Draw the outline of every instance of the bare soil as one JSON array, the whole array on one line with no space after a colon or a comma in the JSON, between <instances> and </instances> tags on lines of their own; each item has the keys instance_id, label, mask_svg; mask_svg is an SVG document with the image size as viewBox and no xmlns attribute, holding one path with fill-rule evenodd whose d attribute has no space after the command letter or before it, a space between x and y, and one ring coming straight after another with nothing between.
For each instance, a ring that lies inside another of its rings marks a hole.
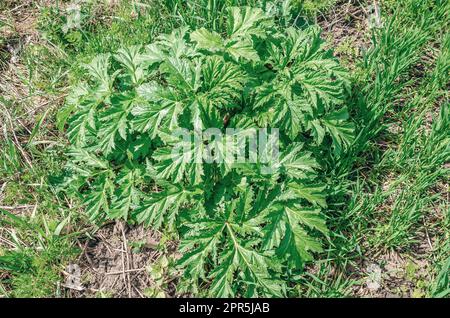
<instances>
[{"instance_id":1,"label":"bare soil","mask_svg":"<svg viewBox=\"0 0 450 318\"><path fill-rule=\"evenodd\" d=\"M158 232L139 226L129 226L121 222L106 224L96 232L94 237L84 243L82 254L76 264L72 264L72 267L79 268L71 273L65 272L66 280L65 287L69 289L71 297L113 297L138 298L147 296L149 288L154 289L155 282L152 278L149 265L154 264L164 254L157 249L161 237ZM173 276L169 282L162 284L160 297L173 297L175 290L175 280ZM169 246L169 250L173 250L175 246Z\"/></svg>"},{"instance_id":2,"label":"bare soil","mask_svg":"<svg viewBox=\"0 0 450 318\"><path fill-rule=\"evenodd\" d=\"M318 16L318 23L322 29L322 36L328 43L329 48L334 48L334 55L344 61L347 67L354 68L355 59L361 55L363 51L367 49L370 45L369 18L370 14L366 1L351 0L349 1L341 1L335 6L325 15Z\"/></svg>"}]
</instances>

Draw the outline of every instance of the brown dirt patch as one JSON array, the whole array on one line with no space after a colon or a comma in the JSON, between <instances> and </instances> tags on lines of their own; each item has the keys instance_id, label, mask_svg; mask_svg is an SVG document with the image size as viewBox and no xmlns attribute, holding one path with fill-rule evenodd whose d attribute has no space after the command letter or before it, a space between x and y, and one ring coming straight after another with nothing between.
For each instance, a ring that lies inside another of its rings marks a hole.
<instances>
[{"instance_id":1,"label":"brown dirt patch","mask_svg":"<svg viewBox=\"0 0 450 318\"><path fill-rule=\"evenodd\" d=\"M370 44L370 35L368 22L369 16L368 7L365 1L352 0L350 1L341 1L325 16L321 16L318 20L318 24L323 28L323 38L326 39L330 48L334 48L334 55L342 60L350 67L353 67L355 60L361 55L362 51L368 48Z\"/></svg>"},{"instance_id":2,"label":"brown dirt patch","mask_svg":"<svg viewBox=\"0 0 450 318\"><path fill-rule=\"evenodd\" d=\"M171 272L171 277L155 277L151 272L152 266L175 251L176 245L168 242L164 253L158 246L161 236L158 232L139 226L130 226L118 222L109 224L98 230L93 238L84 243L82 255L76 265L79 266L79 273L73 276L80 276L78 282L72 280L72 273L66 273L66 287L69 287L69 297L103 297L126 298L161 297L174 297L176 277ZM163 268L164 276L167 272L167 268Z\"/></svg>"},{"instance_id":3,"label":"brown dirt patch","mask_svg":"<svg viewBox=\"0 0 450 318\"><path fill-rule=\"evenodd\" d=\"M360 278L361 284L353 288L354 296L359 297L390 298L416 298L425 297L427 292L427 285L431 278L430 275L431 271L429 261L427 256L429 252L428 246L418 246L417 251L422 254L412 257L411 255L390 251L373 258L373 261L369 259L364 262L360 274Z\"/></svg>"}]
</instances>

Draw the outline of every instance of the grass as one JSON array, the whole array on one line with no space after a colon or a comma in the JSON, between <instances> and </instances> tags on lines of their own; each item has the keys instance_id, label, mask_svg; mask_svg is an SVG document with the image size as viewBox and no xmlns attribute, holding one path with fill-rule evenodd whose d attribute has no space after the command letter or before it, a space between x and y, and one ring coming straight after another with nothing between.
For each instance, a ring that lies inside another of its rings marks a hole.
<instances>
[{"instance_id":1,"label":"grass","mask_svg":"<svg viewBox=\"0 0 450 318\"><path fill-rule=\"evenodd\" d=\"M448 96L446 80L442 80L448 72L448 35L440 34L438 26L445 22L442 13L449 11L442 4L421 17L433 23L414 20L417 14L414 10L423 10L411 2L403 2L411 11L411 17L401 15L390 18L386 27L375 35L375 45L367 54L356 72L358 76L357 86L362 93L356 97L356 111L360 119L360 131L353 151L338 173L344 175L353 174L353 182L346 190L351 203L345 208L337 207L336 215L338 221L335 226L337 231L342 230L341 237L333 238L329 254L330 271L319 274L328 278L331 270L348 272L349 266L359 268L358 272L365 271L358 262L362 259L368 262L377 262L378 255L394 250L402 253L405 257L414 255L418 244L433 237L437 239L435 243L429 243L433 260L428 278L436 278L443 265L437 265L448 257L448 240L449 236L448 217L448 165L449 155ZM429 46L436 47L432 53L424 74L420 77L412 76L411 70L421 65ZM433 296L432 284L426 284L424 295ZM333 274L345 286L352 277L345 279ZM360 284L365 282L359 282L355 274L354 283ZM350 295L352 291L347 289L345 295ZM413 26L405 28L407 24Z\"/></svg>"},{"instance_id":2,"label":"grass","mask_svg":"<svg viewBox=\"0 0 450 318\"><path fill-rule=\"evenodd\" d=\"M352 41L343 42L339 49L352 55L349 67L352 71L352 96L351 109L358 128L358 135L347 157L338 164L330 161L330 180L338 180L333 186L335 194L330 206L328 223L334 232L324 253L316 257L318 262L293 279L297 284L293 296L312 297L327 297L405 295L411 297L449 297L450 236L449 179L450 136L448 83L450 44L448 29L449 4L445 1L382 1L382 27L365 31L373 38L370 48L360 54L352 50ZM183 24L193 27L208 26L220 29L223 23L223 11L231 4L253 4L257 1L228 1L202 0L191 2L169 1L149 1L131 2L119 1L112 7L104 1L82 3L79 17L67 10L67 1L49 6L43 1L29 2L25 8L32 11L37 22L27 28L36 30L37 38L23 45L16 54L7 48L27 36L15 25L19 19L14 10L19 2L7 1L0 5L0 67L4 80L0 81L0 224L0 297L43 297L68 296L63 286L65 266L76 260L80 252L77 239L86 238L93 229L77 204L55 195L48 176L58 175L64 162L63 149L68 144L56 127L56 113L61 106L70 86L84 76L79 64L89 61L97 53L113 52L123 45L151 42L157 35ZM376 264L382 268L386 281L395 269L402 283L391 291L366 289L369 264ZM321 15L343 4L339 1L295 1L301 19L314 21ZM13 54L19 61L10 62Z\"/></svg>"}]
</instances>

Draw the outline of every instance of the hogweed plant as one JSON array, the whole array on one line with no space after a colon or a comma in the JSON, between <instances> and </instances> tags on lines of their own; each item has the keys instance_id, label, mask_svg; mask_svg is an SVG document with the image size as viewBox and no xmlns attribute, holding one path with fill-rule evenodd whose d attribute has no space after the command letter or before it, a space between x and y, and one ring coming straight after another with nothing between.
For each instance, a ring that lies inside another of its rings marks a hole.
<instances>
[{"instance_id":1,"label":"hogweed plant","mask_svg":"<svg viewBox=\"0 0 450 318\"><path fill-rule=\"evenodd\" d=\"M71 143L65 177L62 186L67 193L80 197L91 220L120 219L178 233L180 237L179 250L182 256L178 263L184 274L178 290L199 295L225 297L286 296L292 286L291 279L315 253L322 250L322 241L329 235L325 219L327 195L323 161L328 157L338 158L353 140L353 127L344 103L349 83L346 72L324 47L317 28L302 29L278 27L275 19L256 7L234 7L229 10L225 30L218 32L203 28L191 31L184 27L160 36L153 44L121 48L115 55L98 55L86 68L86 81L74 88L59 116L60 127L67 125L67 136Z\"/></svg>"}]
</instances>

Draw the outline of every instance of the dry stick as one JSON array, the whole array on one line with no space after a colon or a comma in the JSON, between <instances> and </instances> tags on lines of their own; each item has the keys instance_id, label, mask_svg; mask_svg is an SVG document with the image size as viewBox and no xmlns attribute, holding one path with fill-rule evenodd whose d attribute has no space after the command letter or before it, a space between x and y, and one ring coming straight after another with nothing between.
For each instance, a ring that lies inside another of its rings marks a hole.
<instances>
[{"instance_id":1,"label":"dry stick","mask_svg":"<svg viewBox=\"0 0 450 318\"><path fill-rule=\"evenodd\" d=\"M31 214L31 218L35 218L37 212L38 206L38 204L36 203Z\"/></svg>"},{"instance_id":2,"label":"dry stick","mask_svg":"<svg viewBox=\"0 0 450 318\"><path fill-rule=\"evenodd\" d=\"M29 245L24 243L24 241L17 237L16 232L17 231L13 228L11 229L5 228L2 229L10 236L13 237L15 237L15 241L16 239L18 243L24 247L29 248Z\"/></svg>"},{"instance_id":3,"label":"dry stick","mask_svg":"<svg viewBox=\"0 0 450 318\"><path fill-rule=\"evenodd\" d=\"M58 105L56 102L66 97L67 97L68 94L61 94L61 95L57 97L50 100L45 101L29 111L28 111L26 115L31 115L35 114L42 108L50 104L52 104L52 107L51 105L50 109ZM38 95L41 96L43 95Z\"/></svg>"},{"instance_id":4,"label":"dry stick","mask_svg":"<svg viewBox=\"0 0 450 318\"><path fill-rule=\"evenodd\" d=\"M367 17L369 13L368 11L367 11L365 7L367 4L365 3L361 3L361 1L358 1L359 6L362 11L364 11L364 13Z\"/></svg>"},{"instance_id":5,"label":"dry stick","mask_svg":"<svg viewBox=\"0 0 450 318\"><path fill-rule=\"evenodd\" d=\"M5 198L5 195L3 193L7 183L5 182L1 188L0 191L0 203L2 203L4 198Z\"/></svg>"},{"instance_id":6,"label":"dry stick","mask_svg":"<svg viewBox=\"0 0 450 318\"><path fill-rule=\"evenodd\" d=\"M32 135L30 134L32 133L24 123L18 118L16 119L17 121L28 133L28 134Z\"/></svg>"},{"instance_id":7,"label":"dry stick","mask_svg":"<svg viewBox=\"0 0 450 318\"><path fill-rule=\"evenodd\" d=\"M109 242L108 243L106 239L101 233L97 233L97 236L101 238L103 241L103 242L111 255L113 255L113 252L111 248L112 247Z\"/></svg>"},{"instance_id":8,"label":"dry stick","mask_svg":"<svg viewBox=\"0 0 450 318\"><path fill-rule=\"evenodd\" d=\"M10 13L14 12L23 7L28 5L30 2L31 1L26 2L26 1L21 4L13 8L9 11Z\"/></svg>"},{"instance_id":9,"label":"dry stick","mask_svg":"<svg viewBox=\"0 0 450 318\"><path fill-rule=\"evenodd\" d=\"M141 283L141 286L146 286L146 282L143 281L142 277L143 276L138 274L140 273L135 273L137 274L134 274L133 280L137 280L136 279ZM134 290L138 293L141 298L145 298L145 297L137 287L133 285ZM144 276L148 279L149 279L149 276L147 275Z\"/></svg>"},{"instance_id":10,"label":"dry stick","mask_svg":"<svg viewBox=\"0 0 450 318\"><path fill-rule=\"evenodd\" d=\"M137 289L139 288L137 288L134 286L133 285L134 290L138 293L141 298L145 298L145 296Z\"/></svg>"},{"instance_id":11,"label":"dry stick","mask_svg":"<svg viewBox=\"0 0 450 318\"><path fill-rule=\"evenodd\" d=\"M114 281L110 288L110 290L114 290L114 288L116 285L120 277L118 276L117 276ZM103 285L103 282L102 283Z\"/></svg>"},{"instance_id":12,"label":"dry stick","mask_svg":"<svg viewBox=\"0 0 450 318\"><path fill-rule=\"evenodd\" d=\"M35 205L24 205L10 206L6 206L0 205L0 208L6 210L11 210L24 209L28 209L33 207L34 209Z\"/></svg>"},{"instance_id":13,"label":"dry stick","mask_svg":"<svg viewBox=\"0 0 450 318\"><path fill-rule=\"evenodd\" d=\"M130 299L131 297L131 280L129 272L130 268L131 270L130 265L129 254L128 252L127 241L124 242L124 247L126 251L125 256L126 254L127 266L127 274L126 272L127 278L128 279L127 286Z\"/></svg>"},{"instance_id":14,"label":"dry stick","mask_svg":"<svg viewBox=\"0 0 450 318\"><path fill-rule=\"evenodd\" d=\"M94 264L92 260L89 255L88 256L87 249L88 242L87 240L83 248L82 249L81 244L78 240L77 243L82 250L82 252L79 258L79 261L84 255L91 268L94 272L98 272L98 271L94 266Z\"/></svg>"},{"instance_id":15,"label":"dry stick","mask_svg":"<svg viewBox=\"0 0 450 318\"><path fill-rule=\"evenodd\" d=\"M355 14L360 13L358 12L363 10L356 10L358 11L354 11L352 14L352 12L348 12L349 15L353 17L353 18L357 20L364 21L365 19L366 18L359 17Z\"/></svg>"},{"instance_id":16,"label":"dry stick","mask_svg":"<svg viewBox=\"0 0 450 318\"><path fill-rule=\"evenodd\" d=\"M135 275L135 278L137 278L141 284L141 286L147 286L148 284L148 282L153 283L152 280L151 280L149 275L144 275L144 276L146 279L146 281L144 281L142 277L143 275Z\"/></svg>"},{"instance_id":17,"label":"dry stick","mask_svg":"<svg viewBox=\"0 0 450 318\"><path fill-rule=\"evenodd\" d=\"M122 264L122 273L121 273L124 280L124 283L127 284L127 279L125 271L124 253L124 252L123 250L121 254Z\"/></svg>"},{"instance_id":18,"label":"dry stick","mask_svg":"<svg viewBox=\"0 0 450 318\"><path fill-rule=\"evenodd\" d=\"M111 272L105 273L105 275L117 275L125 273L129 273L145 271L147 269L145 268L141 268L137 269L130 269L121 271Z\"/></svg>"},{"instance_id":19,"label":"dry stick","mask_svg":"<svg viewBox=\"0 0 450 318\"><path fill-rule=\"evenodd\" d=\"M0 189L0 196L4 191L4 190L6 187L8 182L6 180L2 185Z\"/></svg>"},{"instance_id":20,"label":"dry stick","mask_svg":"<svg viewBox=\"0 0 450 318\"><path fill-rule=\"evenodd\" d=\"M10 241L4 238L0 237L0 241L3 242L8 245L12 247L12 248L16 248L16 245Z\"/></svg>"},{"instance_id":21,"label":"dry stick","mask_svg":"<svg viewBox=\"0 0 450 318\"><path fill-rule=\"evenodd\" d=\"M429 232L428 232L426 224L425 225L425 220L423 220L424 222L424 227L427 240L429 246L431 250L433 250L433 246L430 239Z\"/></svg>"},{"instance_id":22,"label":"dry stick","mask_svg":"<svg viewBox=\"0 0 450 318\"><path fill-rule=\"evenodd\" d=\"M123 240L123 248L125 252L127 263L127 271L130 270L129 253L128 255L127 241L124 230L125 225L122 223L121 229ZM126 275L127 279L125 282L127 283L128 295L130 299L131 297L131 283L129 274L128 271ZM123 259L123 252L122 255L122 268L125 276L125 271Z\"/></svg>"},{"instance_id":23,"label":"dry stick","mask_svg":"<svg viewBox=\"0 0 450 318\"><path fill-rule=\"evenodd\" d=\"M120 298L121 297L123 292L124 292L127 287L123 287L117 294L117 297L115 298Z\"/></svg>"}]
</instances>

